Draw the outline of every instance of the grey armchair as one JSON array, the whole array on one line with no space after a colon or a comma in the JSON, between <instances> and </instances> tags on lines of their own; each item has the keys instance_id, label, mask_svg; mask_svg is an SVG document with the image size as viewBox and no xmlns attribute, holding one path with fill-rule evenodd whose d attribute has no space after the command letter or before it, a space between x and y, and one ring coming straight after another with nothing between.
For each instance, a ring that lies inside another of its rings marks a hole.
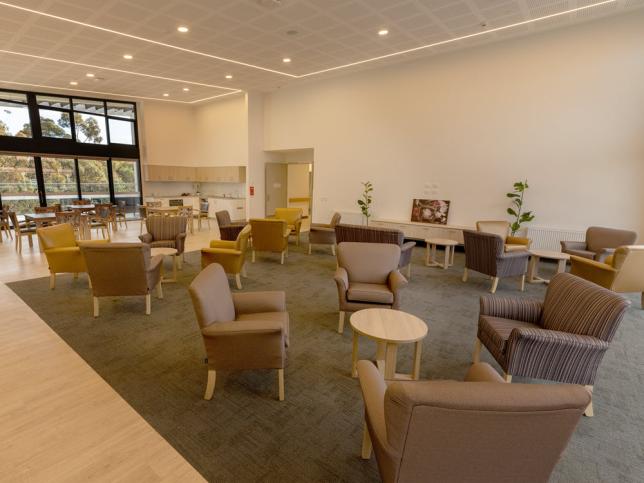
<instances>
[{"instance_id":1,"label":"grey armchair","mask_svg":"<svg viewBox=\"0 0 644 483\"><path fill-rule=\"evenodd\" d=\"M633 231L624 230L600 227L589 227L586 232L585 241L581 242L575 241L561 241L562 252L577 256L594 260L604 262L606 258L614 253L615 249L620 246L633 245L637 239L637 233Z\"/></svg>"},{"instance_id":2,"label":"grey armchair","mask_svg":"<svg viewBox=\"0 0 644 483\"><path fill-rule=\"evenodd\" d=\"M341 215L335 212L329 224L319 224L317 223L311 224L308 237L309 241L308 252L309 256L312 251L312 244L323 245L330 245L331 247L332 254L335 255L335 245L336 243L335 226L340 223Z\"/></svg>"},{"instance_id":3,"label":"grey armchair","mask_svg":"<svg viewBox=\"0 0 644 483\"><path fill-rule=\"evenodd\" d=\"M220 233L220 240L235 241L241 230L245 227L247 223L246 221L232 222L229 212L226 209L215 213Z\"/></svg>"},{"instance_id":4,"label":"grey armchair","mask_svg":"<svg viewBox=\"0 0 644 483\"><path fill-rule=\"evenodd\" d=\"M463 276L463 282L468 281L469 269L489 276L492 278L491 294L496 292L500 278L511 277L520 277L520 290L524 292L525 284L525 275L530 254L527 250L505 252L505 240L499 235L469 230L463 230L466 261Z\"/></svg>"},{"instance_id":5,"label":"grey armchair","mask_svg":"<svg viewBox=\"0 0 644 483\"><path fill-rule=\"evenodd\" d=\"M188 217L181 216L149 215L146 220L147 233L139 236L139 239L144 243L148 244L153 248L159 247L172 248L176 248L179 264L182 259L178 257L184 253Z\"/></svg>"},{"instance_id":6,"label":"grey armchair","mask_svg":"<svg viewBox=\"0 0 644 483\"><path fill-rule=\"evenodd\" d=\"M289 317L285 304L285 293L280 291L267 292L231 293L226 275L221 265L214 263L204 268L191 284L189 290L207 355L208 373L207 385L204 398L210 400L213 396L217 370L242 369L278 369L279 401L284 400L284 370L286 358L286 349L289 344Z\"/></svg>"},{"instance_id":7,"label":"grey armchair","mask_svg":"<svg viewBox=\"0 0 644 483\"><path fill-rule=\"evenodd\" d=\"M366 426L363 437L362 458L369 459L373 447L382 481L386 483L414 483L428 481L445 482L547 482L569 441L590 398L588 391L576 385L506 384L488 364L473 364L463 381L411 381L386 383L373 363L359 360L358 373L365 406Z\"/></svg>"},{"instance_id":8,"label":"grey armchair","mask_svg":"<svg viewBox=\"0 0 644 483\"><path fill-rule=\"evenodd\" d=\"M80 251L85 261L93 295L94 318L99 316L99 297L118 296L145 296L146 302L146 316L151 314L151 293L156 286L158 299L162 299L161 270L163 256L159 255L154 257L150 256L150 246L142 243L110 243L92 244L85 242L80 242Z\"/></svg>"},{"instance_id":9,"label":"grey armchair","mask_svg":"<svg viewBox=\"0 0 644 483\"><path fill-rule=\"evenodd\" d=\"M404 233L400 230L377 227L364 226L360 225L338 224L335 226L336 238L336 243L349 242L376 243L390 243L400 246L401 253L398 267L402 270L406 267L405 273L408 279L411 277L411 264L412 252L416 242L410 241L405 242Z\"/></svg>"},{"instance_id":10,"label":"grey armchair","mask_svg":"<svg viewBox=\"0 0 644 483\"><path fill-rule=\"evenodd\" d=\"M510 297L482 296L477 337L473 355L474 363L479 361L481 345L485 346L504 371L506 380L510 381L513 376L518 376L584 385L592 391L599 365L630 303L622 297L593 283L567 273L561 273L554 276L548 287L544 301ZM593 416L592 402L585 413L589 416Z\"/></svg>"},{"instance_id":11,"label":"grey armchair","mask_svg":"<svg viewBox=\"0 0 644 483\"><path fill-rule=\"evenodd\" d=\"M339 315L338 332L343 334L345 313L352 312L367 308L389 308L398 309L400 305L399 290L408 282L398 269L400 254L400 249L397 245L382 243L369 243L343 242L338 245L338 266L334 277L337 287L339 299Z\"/></svg>"}]
</instances>

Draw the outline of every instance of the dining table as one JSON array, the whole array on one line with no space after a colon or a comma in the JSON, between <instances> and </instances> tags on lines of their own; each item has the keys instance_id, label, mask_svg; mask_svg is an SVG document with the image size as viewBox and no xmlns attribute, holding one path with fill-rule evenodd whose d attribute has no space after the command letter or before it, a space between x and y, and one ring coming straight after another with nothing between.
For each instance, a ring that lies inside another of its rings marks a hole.
<instances>
[{"instance_id":1,"label":"dining table","mask_svg":"<svg viewBox=\"0 0 644 483\"><path fill-rule=\"evenodd\" d=\"M83 205L70 205L66 208L68 208L75 211L79 211L82 213L91 211L95 209L95 205L93 204L85 204Z\"/></svg>"}]
</instances>

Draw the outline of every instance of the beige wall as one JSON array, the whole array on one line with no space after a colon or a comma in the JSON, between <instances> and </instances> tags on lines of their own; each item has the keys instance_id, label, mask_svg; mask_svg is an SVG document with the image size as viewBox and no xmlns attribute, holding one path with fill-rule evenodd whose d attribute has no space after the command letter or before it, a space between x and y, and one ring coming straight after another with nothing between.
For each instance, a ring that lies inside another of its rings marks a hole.
<instances>
[{"instance_id":1,"label":"beige wall","mask_svg":"<svg viewBox=\"0 0 644 483\"><path fill-rule=\"evenodd\" d=\"M413 197L451 199L450 223L471 225L478 219L505 218L506 194L516 180L528 178L531 186L525 203L538 215L534 224L566 228L583 228L594 223L644 230L644 63L644 14L640 12L440 56L412 64L399 65L282 89L265 97L265 149L315 148L314 221L326 221L333 210L358 211L355 202L361 192L361 180L374 182L375 218L409 219Z\"/></svg>"},{"instance_id":2,"label":"beige wall","mask_svg":"<svg viewBox=\"0 0 644 483\"><path fill-rule=\"evenodd\" d=\"M237 95L207 104L195 108L195 119L197 130L196 157L197 165L239 166L248 164L248 119L244 95Z\"/></svg>"},{"instance_id":3,"label":"beige wall","mask_svg":"<svg viewBox=\"0 0 644 483\"><path fill-rule=\"evenodd\" d=\"M193 107L168 103L146 101L139 104L137 110L140 118L141 144L141 156L143 164L176 165L185 165L190 166L194 165L196 157L195 112Z\"/></svg>"}]
</instances>

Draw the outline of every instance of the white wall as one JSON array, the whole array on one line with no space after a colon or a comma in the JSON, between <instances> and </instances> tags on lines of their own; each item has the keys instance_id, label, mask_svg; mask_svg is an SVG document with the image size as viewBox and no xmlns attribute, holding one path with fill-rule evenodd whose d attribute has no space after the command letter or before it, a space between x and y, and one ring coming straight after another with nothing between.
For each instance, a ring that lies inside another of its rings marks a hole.
<instances>
[{"instance_id":1,"label":"white wall","mask_svg":"<svg viewBox=\"0 0 644 483\"><path fill-rule=\"evenodd\" d=\"M634 228L644 233L644 63L644 12L631 14L453 53L410 64L393 66L285 88L265 97L265 149L276 150L310 147L315 149L314 221L327 221L333 210L358 211L355 202L361 193L361 181L370 180L374 183L375 218L409 219L413 197L451 199L450 224L473 225L477 219L506 218L507 193L514 181L528 178L531 186L525 202L537 215L534 224L578 229L593 224Z\"/></svg>"},{"instance_id":2,"label":"white wall","mask_svg":"<svg viewBox=\"0 0 644 483\"><path fill-rule=\"evenodd\" d=\"M182 165L193 166L196 161L195 114L194 107L169 103L145 101L139 104L137 111L140 117L141 145L141 159L144 164L171 165Z\"/></svg>"}]
</instances>

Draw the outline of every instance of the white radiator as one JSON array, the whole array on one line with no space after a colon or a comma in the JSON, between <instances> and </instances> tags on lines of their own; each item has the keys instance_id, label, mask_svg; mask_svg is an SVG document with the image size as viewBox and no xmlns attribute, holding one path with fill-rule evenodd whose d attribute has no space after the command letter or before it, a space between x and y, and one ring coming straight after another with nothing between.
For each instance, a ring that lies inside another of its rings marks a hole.
<instances>
[{"instance_id":1,"label":"white radiator","mask_svg":"<svg viewBox=\"0 0 644 483\"><path fill-rule=\"evenodd\" d=\"M526 236L533 241L530 247L549 250L560 251L561 249L560 241L585 241L585 231L579 230L564 229L538 226L528 226Z\"/></svg>"},{"instance_id":2,"label":"white radiator","mask_svg":"<svg viewBox=\"0 0 644 483\"><path fill-rule=\"evenodd\" d=\"M337 210L341 215L341 223L345 224L349 224L360 225L364 224L364 218L361 212L351 211Z\"/></svg>"}]
</instances>

